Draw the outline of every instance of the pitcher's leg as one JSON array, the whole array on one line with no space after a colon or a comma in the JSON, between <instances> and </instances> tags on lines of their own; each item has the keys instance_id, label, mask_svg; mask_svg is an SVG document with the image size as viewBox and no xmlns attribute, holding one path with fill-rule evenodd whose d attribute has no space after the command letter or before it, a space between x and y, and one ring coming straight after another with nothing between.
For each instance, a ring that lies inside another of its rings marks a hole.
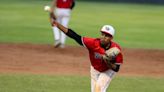
<instances>
[{"instance_id":1,"label":"pitcher's leg","mask_svg":"<svg viewBox=\"0 0 164 92\"><path fill-rule=\"evenodd\" d=\"M98 79L97 84L97 88L99 88L99 91L96 92L106 92L107 89L110 84L110 83L112 79L116 73L117 72L115 72L112 70L108 70L108 71L101 73Z\"/></svg>"},{"instance_id":2,"label":"pitcher's leg","mask_svg":"<svg viewBox=\"0 0 164 92\"><path fill-rule=\"evenodd\" d=\"M90 70L91 78L91 92L96 92L96 85L98 78L100 74L101 73L96 70L91 66Z\"/></svg>"}]
</instances>

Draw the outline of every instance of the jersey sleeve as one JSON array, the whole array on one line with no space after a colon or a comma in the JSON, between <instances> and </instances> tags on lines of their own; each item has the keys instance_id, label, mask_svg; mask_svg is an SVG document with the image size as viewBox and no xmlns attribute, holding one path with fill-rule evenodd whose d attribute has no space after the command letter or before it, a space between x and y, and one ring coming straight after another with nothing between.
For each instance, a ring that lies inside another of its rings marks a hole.
<instances>
[{"instance_id":1,"label":"jersey sleeve","mask_svg":"<svg viewBox=\"0 0 164 92\"><path fill-rule=\"evenodd\" d=\"M94 41L96 40L93 38L82 37L82 42L83 46L89 49L93 49L95 44Z\"/></svg>"},{"instance_id":2,"label":"jersey sleeve","mask_svg":"<svg viewBox=\"0 0 164 92\"><path fill-rule=\"evenodd\" d=\"M121 65L123 62L123 56L121 52L119 55L118 53L118 56L116 58L116 63L114 64Z\"/></svg>"}]
</instances>

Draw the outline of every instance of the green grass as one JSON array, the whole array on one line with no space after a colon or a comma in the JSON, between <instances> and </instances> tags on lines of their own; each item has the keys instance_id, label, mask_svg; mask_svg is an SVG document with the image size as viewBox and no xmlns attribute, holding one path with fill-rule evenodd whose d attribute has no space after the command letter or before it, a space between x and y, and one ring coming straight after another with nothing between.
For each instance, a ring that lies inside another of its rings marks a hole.
<instances>
[{"instance_id":1,"label":"green grass","mask_svg":"<svg viewBox=\"0 0 164 92\"><path fill-rule=\"evenodd\" d=\"M115 41L119 42L123 47L130 48L153 48L164 49L163 37L164 35L164 11L164 6L149 5L127 4L102 3L90 2L77 2L76 6L72 14L72 18L70 22L70 27L74 29L78 33L84 36L98 37L99 33L100 27L105 24L112 24L116 28L116 32ZM51 27L48 20L48 14L43 11L43 6L50 3L48 1L40 0L0 0L0 43L23 43L46 44L53 44L53 36L52 32ZM34 75L24 75L0 74L0 92L90 92L90 78L85 76L66 76ZM108 92L164 92L164 87L163 89L164 82L164 78L137 77L125 77L119 76L114 79L111 84ZM68 39L66 44L77 45L72 39Z\"/></svg>"},{"instance_id":2,"label":"green grass","mask_svg":"<svg viewBox=\"0 0 164 92\"><path fill-rule=\"evenodd\" d=\"M12 3L7 4L7 2L2 2L0 8L1 15L0 20L0 41L2 42L6 42L25 43L51 43L53 40L52 36L53 36L50 30L50 26L48 22L48 14L43 11L43 3L36 1L30 2L32 1L27 2L19 1L21 2L14 1L16 2L11 1Z\"/></svg>"},{"instance_id":3,"label":"green grass","mask_svg":"<svg viewBox=\"0 0 164 92\"><path fill-rule=\"evenodd\" d=\"M68 76L56 76L38 75L0 75L0 92L74 92L84 92L85 90L89 90L88 78L84 77ZM85 88L86 89L81 89L81 88Z\"/></svg>"},{"instance_id":4,"label":"green grass","mask_svg":"<svg viewBox=\"0 0 164 92\"><path fill-rule=\"evenodd\" d=\"M1 75L0 76L0 92L90 92L90 78L85 76L65 76L39 75L9 75L3 74ZM163 92L164 90L163 86L164 84L164 78L156 78L138 77L119 77L121 76L114 78L114 80L112 81L110 86L107 92Z\"/></svg>"},{"instance_id":5,"label":"green grass","mask_svg":"<svg viewBox=\"0 0 164 92\"><path fill-rule=\"evenodd\" d=\"M99 37L99 31L101 27L105 24L110 24L114 26L116 30L115 41L119 43L122 47L131 48L143 48L164 49L163 37L164 35L164 11L164 6L151 5L127 4L102 3L90 2L80 2L78 1L74 10L73 11L71 20L69 26L82 36ZM47 13L43 11L43 6L51 3L43 0L1 0L0 3L0 42L19 43L25 43L48 44L53 44L53 36L51 26L50 26ZM66 44L77 45L72 39L68 39Z\"/></svg>"}]
</instances>

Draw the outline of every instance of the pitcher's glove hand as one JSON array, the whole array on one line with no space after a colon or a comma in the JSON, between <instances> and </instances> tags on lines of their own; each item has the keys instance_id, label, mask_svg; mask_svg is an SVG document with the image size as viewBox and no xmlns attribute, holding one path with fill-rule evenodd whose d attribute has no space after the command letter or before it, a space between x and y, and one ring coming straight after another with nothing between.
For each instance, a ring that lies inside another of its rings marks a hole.
<instances>
[{"instance_id":1,"label":"pitcher's glove hand","mask_svg":"<svg viewBox=\"0 0 164 92\"><path fill-rule=\"evenodd\" d=\"M103 60L108 64L115 63L115 61L117 56L120 52L120 50L116 47L112 47L114 48L110 48L109 50L106 50L105 55L102 56Z\"/></svg>"}]
</instances>

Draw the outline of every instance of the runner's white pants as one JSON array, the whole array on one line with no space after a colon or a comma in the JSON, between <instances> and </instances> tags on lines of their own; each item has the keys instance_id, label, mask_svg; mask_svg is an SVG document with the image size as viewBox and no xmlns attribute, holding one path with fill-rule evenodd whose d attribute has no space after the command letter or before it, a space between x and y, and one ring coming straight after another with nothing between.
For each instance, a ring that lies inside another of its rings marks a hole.
<instances>
[{"instance_id":1,"label":"runner's white pants","mask_svg":"<svg viewBox=\"0 0 164 92\"><path fill-rule=\"evenodd\" d=\"M57 22L58 22L63 25L63 26L68 27L68 21L69 23L71 13L71 9L56 8L54 12L57 18ZM61 44L65 44L66 36L63 32L60 31L57 27L53 27L54 40L56 41L60 41Z\"/></svg>"}]
</instances>

